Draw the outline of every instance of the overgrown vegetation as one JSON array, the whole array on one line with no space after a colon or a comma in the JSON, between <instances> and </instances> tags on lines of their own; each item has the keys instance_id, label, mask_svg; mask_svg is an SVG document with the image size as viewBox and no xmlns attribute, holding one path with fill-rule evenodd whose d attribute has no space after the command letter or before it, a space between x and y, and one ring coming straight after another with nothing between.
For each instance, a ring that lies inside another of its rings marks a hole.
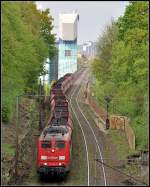
<instances>
[{"instance_id":1,"label":"overgrown vegetation","mask_svg":"<svg viewBox=\"0 0 150 187\"><path fill-rule=\"evenodd\" d=\"M3 145L2 143L2 152L10 156L14 156L15 155L15 151L14 146L13 148L11 144L4 143Z\"/></svg>"},{"instance_id":2,"label":"overgrown vegetation","mask_svg":"<svg viewBox=\"0 0 150 187\"><path fill-rule=\"evenodd\" d=\"M146 147L148 143L148 11L149 7L147 1L132 2L132 0L126 8L124 15L117 20L108 25L105 31L99 39L97 43L97 55L96 59L92 62L92 71L94 75L95 79L93 87L93 90L100 104L104 104L104 100L105 96L109 96L111 99L110 108L110 112L128 116L131 120L131 124L135 132L136 136L136 144L138 151Z\"/></svg>"},{"instance_id":3,"label":"overgrown vegetation","mask_svg":"<svg viewBox=\"0 0 150 187\"><path fill-rule=\"evenodd\" d=\"M113 142L116 147L117 155L120 160L126 159L127 157L128 156L132 154L134 154L137 152L134 150L129 149L129 146L127 141L126 136L124 132L119 130L111 130L110 128L109 132L111 135L112 142Z\"/></svg>"},{"instance_id":4,"label":"overgrown vegetation","mask_svg":"<svg viewBox=\"0 0 150 187\"><path fill-rule=\"evenodd\" d=\"M24 93L28 93L33 94L37 92L38 84L37 80L40 75L44 74L44 62L47 57L52 58L55 53L55 48L54 46L55 38L51 31L53 27L52 22L52 18L50 14L48 9L44 11L37 10L35 3L31 1L13 2L2 2L2 66L1 64L2 70L2 120L7 123L11 118L14 112L16 99L16 96Z\"/></svg>"}]
</instances>

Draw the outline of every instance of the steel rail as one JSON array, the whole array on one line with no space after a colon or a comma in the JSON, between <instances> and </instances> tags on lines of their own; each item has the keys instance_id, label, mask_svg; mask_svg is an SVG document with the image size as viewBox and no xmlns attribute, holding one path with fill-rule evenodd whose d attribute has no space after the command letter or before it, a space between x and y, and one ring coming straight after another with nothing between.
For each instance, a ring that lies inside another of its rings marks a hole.
<instances>
[{"instance_id":1,"label":"steel rail","mask_svg":"<svg viewBox=\"0 0 150 187\"><path fill-rule=\"evenodd\" d=\"M78 99L81 88L81 85L77 95L76 100L77 105L79 109L79 110L86 121L92 132L96 143L97 147L98 148L101 160L103 161L102 153L100 147L98 143L98 141L94 132L92 128L84 114L82 109L81 108L78 103ZM104 181L104 185L107 186L107 183L105 170L103 164L102 166ZM82 81L83 83L83 80Z\"/></svg>"},{"instance_id":2,"label":"steel rail","mask_svg":"<svg viewBox=\"0 0 150 187\"><path fill-rule=\"evenodd\" d=\"M72 110L75 115L76 118L78 122L78 126L79 125L83 135L84 139L85 146L86 150L87 166L88 170L88 183L87 181L88 185L88 187L90 183L90 179L89 175L90 177L89 168L89 157L88 153L87 142L85 136L84 131L80 122L74 109L73 110L72 101L72 97L73 97L75 93L78 88L78 87L74 89L71 95L69 102ZM78 80L77 78L76 82Z\"/></svg>"}]
</instances>

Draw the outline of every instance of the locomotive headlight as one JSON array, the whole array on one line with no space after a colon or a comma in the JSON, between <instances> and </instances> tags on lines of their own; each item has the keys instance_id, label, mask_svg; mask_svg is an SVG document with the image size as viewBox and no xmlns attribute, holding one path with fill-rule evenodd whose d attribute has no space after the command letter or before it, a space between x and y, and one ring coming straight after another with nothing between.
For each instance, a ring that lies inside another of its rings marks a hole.
<instances>
[{"instance_id":1,"label":"locomotive headlight","mask_svg":"<svg viewBox=\"0 0 150 187\"><path fill-rule=\"evenodd\" d=\"M59 160L65 160L65 156L59 156Z\"/></svg>"},{"instance_id":2,"label":"locomotive headlight","mask_svg":"<svg viewBox=\"0 0 150 187\"><path fill-rule=\"evenodd\" d=\"M54 152L54 149L52 149L52 152Z\"/></svg>"},{"instance_id":3,"label":"locomotive headlight","mask_svg":"<svg viewBox=\"0 0 150 187\"><path fill-rule=\"evenodd\" d=\"M41 156L41 160L47 160L47 156Z\"/></svg>"}]
</instances>

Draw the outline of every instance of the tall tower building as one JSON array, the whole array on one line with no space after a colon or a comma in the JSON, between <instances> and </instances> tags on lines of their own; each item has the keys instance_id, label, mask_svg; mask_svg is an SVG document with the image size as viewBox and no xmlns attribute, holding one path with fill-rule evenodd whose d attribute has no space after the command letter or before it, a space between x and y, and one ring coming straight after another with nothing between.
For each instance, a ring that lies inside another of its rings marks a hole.
<instances>
[{"instance_id":1,"label":"tall tower building","mask_svg":"<svg viewBox=\"0 0 150 187\"><path fill-rule=\"evenodd\" d=\"M58 41L56 41L55 46L57 50L55 56L51 59L49 59L49 83L51 83L53 79L54 80L58 80L58 49L59 45Z\"/></svg>"},{"instance_id":2,"label":"tall tower building","mask_svg":"<svg viewBox=\"0 0 150 187\"><path fill-rule=\"evenodd\" d=\"M58 64L58 79L63 76L67 73L75 73L73 72L77 71L77 24L79 19L79 15L75 12L67 14L60 14L59 17L59 45Z\"/></svg>"}]
</instances>

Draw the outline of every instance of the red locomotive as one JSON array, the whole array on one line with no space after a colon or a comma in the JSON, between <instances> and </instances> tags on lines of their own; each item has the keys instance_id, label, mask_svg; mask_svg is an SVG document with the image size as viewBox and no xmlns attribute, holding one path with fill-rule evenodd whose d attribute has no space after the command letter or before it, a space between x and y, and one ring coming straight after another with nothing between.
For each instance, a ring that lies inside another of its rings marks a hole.
<instances>
[{"instance_id":1,"label":"red locomotive","mask_svg":"<svg viewBox=\"0 0 150 187\"><path fill-rule=\"evenodd\" d=\"M72 138L73 125L72 120L71 114L70 114L68 106L68 102L65 96L65 95L68 90L72 85L73 78L72 74L67 74L62 78L57 81L57 82L53 84L50 95L50 103L51 113L50 117L48 121L48 126L44 128L44 129L41 135L38 140L37 145L37 172L41 175L50 173L65 174L70 171L71 160Z\"/></svg>"}]
</instances>

